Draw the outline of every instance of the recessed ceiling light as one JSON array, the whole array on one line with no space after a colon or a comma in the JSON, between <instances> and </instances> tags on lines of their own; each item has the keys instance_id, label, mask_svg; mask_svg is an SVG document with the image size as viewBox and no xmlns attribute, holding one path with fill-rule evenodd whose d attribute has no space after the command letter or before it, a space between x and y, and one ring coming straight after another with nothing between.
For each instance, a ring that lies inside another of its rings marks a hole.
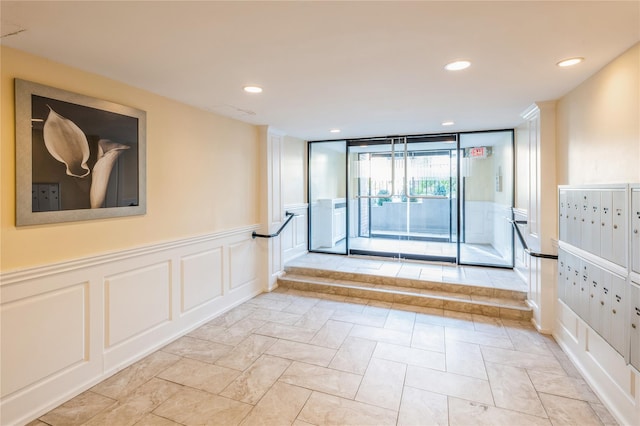
<instances>
[{"instance_id":1,"label":"recessed ceiling light","mask_svg":"<svg viewBox=\"0 0 640 426\"><path fill-rule=\"evenodd\" d=\"M339 133L342 131L339 129L331 129L330 132L333 133Z\"/></svg>"},{"instance_id":2,"label":"recessed ceiling light","mask_svg":"<svg viewBox=\"0 0 640 426\"><path fill-rule=\"evenodd\" d=\"M443 126L450 126L455 124L455 122L453 121L444 121L440 124Z\"/></svg>"},{"instance_id":3,"label":"recessed ceiling light","mask_svg":"<svg viewBox=\"0 0 640 426\"><path fill-rule=\"evenodd\" d=\"M264 90L260 87L256 86L246 86L242 89L246 92L251 93L260 93Z\"/></svg>"},{"instance_id":4,"label":"recessed ceiling light","mask_svg":"<svg viewBox=\"0 0 640 426\"><path fill-rule=\"evenodd\" d=\"M560 67L568 67L579 64L580 63L584 61L584 58L580 57L575 57L571 58L565 59L557 63L556 65Z\"/></svg>"},{"instance_id":5,"label":"recessed ceiling light","mask_svg":"<svg viewBox=\"0 0 640 426\"><path fill-rule=\"evenodd\" d=\"M444 68L447 70L451 71L455 71L462 70L468 68L471 64L471 62L466 60L459 60L447 64Z\"/></svg>"}]
</instances>

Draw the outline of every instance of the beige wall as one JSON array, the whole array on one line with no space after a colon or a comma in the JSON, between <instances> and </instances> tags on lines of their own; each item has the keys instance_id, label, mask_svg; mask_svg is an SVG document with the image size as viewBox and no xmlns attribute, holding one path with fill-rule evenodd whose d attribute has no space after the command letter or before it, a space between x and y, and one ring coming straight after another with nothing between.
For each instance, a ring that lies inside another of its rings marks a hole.
<instances>
[{"instance_id":1,"label":"beige wall","mask_svg":"<svg viewBox=\"0 0 640 426\"><path fill-rule=\"evenodd\" d=\"M640 182L640 44L636 44L589 79L559 100L557 107L556 135L557 139L557 168L558 184L620 183L625 182Z\"/></svg>"},{"instance_id":2,"label":"beige wall","mask_svg":"<svg viewBox=\"0 0 640 426\"><path fill-rule=\"evenodd\" d=\"M255 126L222 117L92 74L88 73L2 46L1 55L1 114L0 187L2 195L0 213L1 237L0 270L4 271L78 258L163 241L171 240L255 224L259 222L258 204L258 132ZM14 77L134 107L147 111L147 215L134 217L15 228Z\"/></svg>"},{"instance_id":3,"label":"beige wall","mask_svg":"<svg viewBox=\"0 0 640 426\"><path fill-rule=\"evenodd\" d=\"M283 141L282 158L282 184L283 202L285 206L293 204L301 204L306 203L307 181L307 175L306 168L307 160L306 141L297 138L286 136Z\"/></svg>"}]
</instances>

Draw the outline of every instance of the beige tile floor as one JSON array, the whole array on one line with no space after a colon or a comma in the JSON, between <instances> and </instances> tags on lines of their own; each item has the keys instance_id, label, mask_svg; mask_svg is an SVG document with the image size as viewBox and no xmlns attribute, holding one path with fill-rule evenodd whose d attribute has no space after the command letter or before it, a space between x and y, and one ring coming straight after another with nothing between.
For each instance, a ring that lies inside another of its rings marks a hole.
<instances>
[{"instance_id":1,"label":"beige tile floor","mask_svg":"<svg viewBox=\"0 0 640 426\"><path fill-rule=\"evenodd\" d=\"M409 307L280 289L274 292L260 295L233 309L118 373L31 423L35 425L296 425L589 425L616 424L614 420L552 338L539 334L527 323L433 309Z\"/></svg>"}]
</instances>

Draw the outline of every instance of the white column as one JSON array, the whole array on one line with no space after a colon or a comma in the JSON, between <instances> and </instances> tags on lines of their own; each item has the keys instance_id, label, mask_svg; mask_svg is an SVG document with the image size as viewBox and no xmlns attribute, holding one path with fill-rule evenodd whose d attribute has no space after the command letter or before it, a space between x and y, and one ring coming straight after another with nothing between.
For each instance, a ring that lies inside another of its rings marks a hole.
<instances>
[{"instance_id":1,"label":"white column","mask_svg":"<svg viewBox=\"0 0 640 426\"><path fill-rule=\"evenodd\" d=\"M540 253L557 254L557 189L556 166L555 117L555 101L535 103L521 115L526 121L520 134L528 139L528 175L527 182L517 182L517 186L524 189L528 194L527 219L528 223L526 235L527 243L531 251ZM557 260L530 257L528 276L529 293L528 298L534 311L532 320L539 331L548 334L552 333L555 320L555 306L557 295L556 282ZM526 139L522 145L527 146Z\"/></svg>"},{"instance_id":2,"label":"white column","mask_svg":"<svg viewBox=\"0 0 640 426\"><path fill-rule=\"evenodd\" d=\"M284 133L269 126L260 126L259 130L261 167L259 184L261 196L260 203L260 221L262 225L262 233L268 234L276 232L283 222L285 213L281 194L282 156L282 148ZM265 291L271 291L276 287L277 279L283 268L281 241L280 236L268 239L263 239L260 243L262 248L265 252L263 268L265 279Z\"/></svg>"}]
</instances>

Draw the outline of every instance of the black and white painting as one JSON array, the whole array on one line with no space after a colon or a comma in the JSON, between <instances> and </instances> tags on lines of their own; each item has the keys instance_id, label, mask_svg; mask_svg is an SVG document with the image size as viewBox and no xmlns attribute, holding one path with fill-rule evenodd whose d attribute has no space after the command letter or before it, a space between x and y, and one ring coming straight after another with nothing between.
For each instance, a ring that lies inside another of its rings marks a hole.
<instances>
[{"instance_id":1,"label":"black and white painting","mask_svg":"<svg viewBox=\"0 0 640 426\"><path fill-rule=\"evenodd\" d=\"M22 80L16 80L16 107L17 225L25 225L93 219L141 214L145 214L145 126L146 116L143 111L106 101L88 97Z\"/></svg>"}]
</instances>

